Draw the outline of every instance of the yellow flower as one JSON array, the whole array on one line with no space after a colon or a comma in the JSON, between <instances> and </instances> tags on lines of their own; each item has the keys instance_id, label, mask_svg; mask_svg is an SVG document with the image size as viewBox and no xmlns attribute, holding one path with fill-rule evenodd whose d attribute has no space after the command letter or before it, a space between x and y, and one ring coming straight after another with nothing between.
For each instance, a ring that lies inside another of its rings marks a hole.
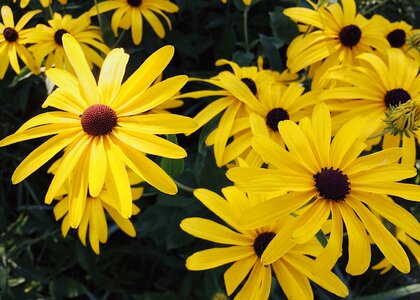
<instances>
[{"instance_id":1,"label":"yellow flower","mask_svg":"<svg viewBox=\"0 0 420 300\"><path fill-rule=\"evenodd\" d=\"M264 226L251 230L246 230L237 224L241 213L252 210L260 199L244 193L232 186L222 189L224 198L215 193L205 189L196 189L193 194L209 209L235 230L210 220L201 218L188 218L183 220L180 225L182 229L193 236L221 244L230 245L226 247L220 247L199 251L187 258L186 267L190 270L205 270L234 262L224 273L225 286L228 296L237 290L242 281L246 281L233 299L250 299L267 300L270 294L273 270L279 283L288 299L314 299L309 279L331 292L341 297L348 296L347 288L334 273L328 271L316 274L310 271L314 263L313 259L307 256L316 256L323 250L318 241L314 238L303 244L295 244L290 237L294 217L286 216ZM269 264L263 264L260 259L266 249L274 238L281 239L285 249L279 255L278 259Z\"/></svg>"},{"instance_id":2,"label":"yellow flower","mask_svg":"<svg viewBox=\"0 0 420 300\"><path fill-rule=\"evenodd\" d=\"M71 227L70 220L71 218L73 205L82 205L83 211L81 221L78 227L78 235L82 244L86 246L86 235L89 228L89 239L91 247L96 254L99 254L99 243L106 243L108 236L108 228L105 211L106 211L112 220L128 235L132 237L136 237L136 232L134 227L130 220L121 216L115 203L110 196L108 191L104 187L97 197L93 197L88 194L83 198L77 200L84 200L79 203L71 200L72 191L70 190L71 186L67 181L62 187L61 192L55 196L56 203L53 211L56 220L62 219L61 231L63 236L66 237ZM143 188L136 187L132 187L131 190L133 202L142 196ZM142 182L132 171L129 171L129 180L132 185ZM55 173L61 162L61 158L53 164L49 171ZM140 211L139 207L133 203L132 206L132 215L137 215Z\"/></svg>"},{"instance_id":3,"label":"yellow flower","mask_svg":"<svg viewBox=\"0 0 420 300\"><path fill-rule=\"evenodd\" d=\"M179 11L178 6L168 0L106 0L91 8L89 12L91 16L94 16L108 11L115 10L111 20L111 26L115 36L118 36L118 28L121 28L125 30L131 29L132 39L134 44L137 45L141 43L143 36L143 18L148 22L156 34L162 39L165 35L165 29L157 16L162 16L171 30L171 22L165 13L174 13Z\"/></svg>"},{"instance_id":4,"label":"yellow flower","mask_svg":"<svg viewBox=\"0 0 420 300\"><path fill-rule=\"evenodd\" d=\"M40 12L40 10L31 11L27 13L15 24L13 15L9 6L1 6L1 14L3 23L0 22L0 79L3 78L9 65L10 64L14 71L19 74L21 69L20 68L18 60L18 56L31 71L33 73L38 75L39 71L32 55L24 46L27 42L26 40L31 30L22 28L29 22L32 17Z\"/></svg>"},{"instance_id":5,"label":"yellow flower","mask_svg":"<svg viewBox=\"0 0 420 300\"><path fill-rule=\"evenodd\" d=\"M252 0L243 0L243 4L247 6L251 5ZM227 0L221 0L222 3L226 4L227 2Z\"/></svg>"},{"instance_id":6,"label":"yellow flower","mask_svg":"<svg viewBox=\"0 0 420 300\"><path fill-rule=\"evenodd\" d=\"M322 93L321 98L326 101L331 106L331 110L335 113L333 119L333 123L336 128L356 116L366 116L373 134L377 135L383 133L388 124L383 120L386 120L386 114L391 107L395 110L398 106L416 98L420 96L420 77L418 73L419 66L415 60L409 58L399 49L391 48L387 50L387 56L383 59L372 53L366 53L359 56L362 66L348 70L332 72L330 76L336 80L342 81L351 86L333 88ZM403 163L414 165L416 154L416 146L417 130L408 135L393 135L390 133L385 134L383 144L383 148L398 147L401 141L404 148Z\"/></svg>"},{"instance_id":7,"label":"yellow flower","mask_svg":"<svg viewBox=\"0 0 420 300\"><path fill-rule=\"evenodd\" d=\"M342 251L343 229L343 221L347 230L349 259L346 270L349 274L356 275L362 274L368 269L371 258L370 244L366 230L368 231L374 242L389 261L401 272L408 273L410 269L409 260L403 248L372 211L377 213L415 238L420 239L420 224L409 212L389 199L387 194L414 201L420 201L420 185L397 182L414 176L418 173L413 166L397 164L403 152L401 148L388 149L364 156L358 157L367 146L364 142L366 121L361 118L353 119L341 127L331 143L331 120L327 105L323 103L316 105L311 119L303 118L298 124L288 120L279 123L279 131L287 147L287 151L266 137L254 137L253 147L270 167L269 169L239 167L228 170L227 175L239 188L247 192L264 193L283 192L287 194L266 201L243 214L241 224L247 228L256 228L270 223L282 216L303 208L296 218L296 227L292 235L294 241L300 243L310 240L321 228L331 214L332 228L326 248L316 259L314 272L330 269L334 266ZM277 260L283 246L275 237L262 257L262 263L269 264Z\"/></svg>"},{"instance_id":8,"label":"yellow flower","mask_svg":"<svg viewBox=\"0 0 420 300\"><path fill-rule=\"evenodd\" d=\"M28 43L36 44L28 48L33 52L36 62L40 67L45 58L45 68L48 69L54 66L61 69L66 69L74 73L74 71L64 51L62 37L66 33L71 34L79 43L91 69L95 63L98 67L102 66L103 58L97 51L106 54L111 50L103 43L100 28L90 24L90 18L88 13L83 14L77 18L73 19L71 15L66 15L62 16L58 13L54 13L53 18L47 22L50 25L39 24L32 30L28 38Z\"/></svg>"},{"instance_id":9,"label":"yellow flower","mask_svg":"<svg viewBox=\"0 0 420 300\"><path fill-rule=\"evenodd\" d=\"M174 194L178 191L175 182L155 163L146 157L145 153L171 158L182 158L187 155L184 149L156 135L183 133L194 129L197 123L187 117L165 113L145 113L169 99L180 90L188 78L183 75L173 77L151 86L173 57L174 49L171 45L163 47L150 56L125 82L121 84L129 56L121 49L114 49L106 57L97 84L84 56L82 49L72 35L64 34L63 43L66 54L76 73L77 77L65 71L52 68L46 72L49 79L59 87L44 101L43 107L51 106L59 110L43 113L31 119L24 124L13 134L0 141L0 147L21 141L51 135L55 135L29 154L17 168L12 177L12 182L17 183L23 180L64 148L66 148L62 162L51 183L44 201L49 204L74 170L78 175L71 180L76 199L86 197L88 192L93 197L97 197L105 184L111 196L116 201L119 212L125 219L132 215L132 199L126 166L142 179L164 193ZM80 223L82 212L81 208L70 221L71 226L75 227Z\"/></svg>"},{"instance_id":10,"label":"yellow flower","mask_svg":"<svg viewBox=\"0 0 420 300\"><path fill-rule=\"evenodd\" d=\"M214 77L209 79L198 79L211 84L220 88L219 90L202 90L184 94L183 97L199 98L211 96L218 96L219 98L209 104L193 118L198 124L198 128L203 126L220 113L223 112L222 116L217 126L208 137L206 141L207 145L214 145L214 152L216 163L219 167L230 161L224 157L229 138L244 128L249 127L249 123L248 119L249 115L248 111L252 110L261 115L265 116L267 112L263 107L257 98L259 93L268 85L276 83L271 71L259 71L257 67L239 67L236 63L225 60L217 60L216 66L229 64L234 72L223 71Z\"/></svg>"},{"instance_id":11,"label":"yellow flower","mask_svg":"<svg viewBox=\"0 0 420 300\"><path fill-rule=\"evenodd\" d=\"M41 4L43 7L47 7L51 5L52 1L53 0L39 0ZM30 0L21 0L20 3L20 7L23 8L24 8L29 4ZM58 0L59 3L63 5L65 5L67 4L67 0ZM16 0L13 0L14 3L16 3Z\"/></svg>"},{"instance_id":12,"label":"yellow flower","mask_svg":"<svg viewBox=\"0 0 420 300\"><path fill-rule=\"evenodd\" d=\"M361 15L356 13L356 6L354 0L342 0L342 6L338 3L334 3L330 5L321 7L317 10L299 7L290 8L284 9L284 14L296 21L302 24L310 26L316 30L309 33L302 34L293 40L288 48L287 53L288 60L287 65L292 72L296 72L324 59L324 63L331 65L346 64L354 64L354 60L357 55L366 52L371 52L372 48L381 49L388 47L387 43L378 25L372 20L369 21Z\"/></svg>"}]
</instances>

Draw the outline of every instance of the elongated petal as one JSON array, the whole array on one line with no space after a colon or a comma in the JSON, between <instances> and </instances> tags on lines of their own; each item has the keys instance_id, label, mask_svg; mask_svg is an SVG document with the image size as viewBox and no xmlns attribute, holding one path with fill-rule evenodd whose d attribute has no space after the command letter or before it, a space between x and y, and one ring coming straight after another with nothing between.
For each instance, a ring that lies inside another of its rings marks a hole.
<instances>
[{"instance_id":1,"label":"elongated petal","mask_svg":"<svg viewBox=\"0 0 420 300\"><path fill-rule=\"evenodd\" d=\"M188 218L183 220L180 224L181 229L190 234L196 237L218 243L232 245L238 245L248 246L253 245L254 240L251 238L233 231L213 221L201 218Z\"/></svg>"},{"instance_id":2,"label":"elongated petal","mask_svg":"<svg viewBox=\"0 0 420 300\"><path fill-rule=\"evenodd\" d=\"M99 95L98 90L95 79L86 60L84 53L77 41L69 34L64 34L62 38L64 50L76 73L79 80L79 86L81 94L86 101L91 105L99 102Z\"/></svg>"},{"instance_id":3,"label":"elongated petal","mask_svg":"<svg viewBox=\"0 0 420 300\"><path fill-rule=\"evenodd\" d=\"M107 158L104 146L103 137L99 136L92 139L91 148L89 167L89 192L92 197L98 197L102 189L105 181L105 177L107 170Z\"/></svg>"},{"instance_id":4,"label":"elongated petal","mask_svg":"<svg viewBox=\"0 0 420 300\"><path fill-rule=\"evenodd\" d=\"M352 185L352 189L359 191L378 194L382 195L386 195L386 194L400 197L409 200L416 201L420 201L420 186L416 184L400 183L387 182L381 183L371 182L366 184L362 183L356 183Z\"/></svg>"},{"instance_id":5,"label":"elongated petal","mask_svg":"<svg viewBox=\"0 0 420 300\"><path fill-rule=\"evenodd\" d=\"M241 260L239 260L232 264L229 268L224 274L224 279L227 295L231 295L239 285L246 277L257 260L257 256L253 255Z\"/></svg>"},{"instance_id":6,"label":"elongated petal","mask_svg":"<svg viewBox=\"0 0 420 300\"><path fill-rule=\"evenodd\" d=\"M313 299L313 293L309 281L306 276L305 276L294 268L288 262L283 260L279 260L273 264L273 269L280 285L285 294L288 299Z\"/></svg>"},{"instance_id":7,"label":"elongated petal","mask_svg":"<svg viewBox=\"0 0 420 300\"><path fill-rule=\"evenodd\" d=\"M143 133L160 134L174 134L188 132L192 131L196 128L197 124L193 119L184 116L171 114L148 114L150 115L145 115L129 117L122 117L118 119L118 124L128 129L136 130Z\"/></svg>"},{"instance_id":8,"label":"elongated petal","mask_svg":"<svg viewBox=\"0 0 420 300\"><path fill-rule=\"evenodd\" d=\"M403 152L401 148L390 148L378 152L357 158L347 169L346 167L345 173L349 175L355 173L372 169L381 166L397 162L402 155Z\"/></svg>"},{"instance_id":9,"label":"elongated petal","mask_svg":"<svg viewBox=\"0 0 420 300\"><path fill-rule=\"evenodd\" d=\"M231 246L233 247L215 248L209 249L197 252L187 258L186 267L190 270L204 270L213 268L232 262L246 258L255 255L254 251L252 246L247 247L241 246Z\"/></svg>"}]
</instances>

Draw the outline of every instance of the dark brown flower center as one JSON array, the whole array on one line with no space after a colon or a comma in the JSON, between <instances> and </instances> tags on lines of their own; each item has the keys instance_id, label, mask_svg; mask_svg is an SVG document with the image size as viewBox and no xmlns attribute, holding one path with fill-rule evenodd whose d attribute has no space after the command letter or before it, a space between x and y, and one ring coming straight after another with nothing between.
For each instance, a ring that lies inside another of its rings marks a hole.
<instances>
[{"instance_id":1,"label":"dark brown flower center","mask_svg":"<svg viewBox=\"0 0 420 300\"><path fill-rule=\"evenodd\" d=\"M405 31L400 29L396 29L389 33L386 37L391 46L391 47L398 48L402 47L406 42L406 35Z\"/></svg>"},{"instance_id":2,"label":"dark brown flower center","mask_svg":"<svg viewBox=\"0 0 420 300\"><path fill-rule=\"evenodd\" d=\"M388 108L393 107L395 107L405 103L409 100L411 99L411 97L409 93L403 89L401 88L396 88L398 89L394 89L387 92L384 98L385 104L386 104Z\"/></svg>"},{"instance_id":3,"label":"dark brown flower center","mask_svg":"<svg viewBox=\"0 0 420 300\"><path fill-rule=\"evenodd\" d=\"M13 42L17 40L19 36L17 31L14 29L10 27L8 27L4 29L3 34L5 39L9 42Z\"/></svg>"},{"instance_id":4,"label":"dark brown flower center","mask_svg":"<svg viewBox=\"0 0 420 300\"><path fill-rule=\"evenodd\" d=\"M64 29L60 29L56 31L54 35L54 39L57 44L62 46L62 44L63 46L62 37L65 33L69 33Z\"/></svg>"},{"instance_id":5,"label":"dark brown flower center","mask_svg":"<svg viewBox=\"0 0 420 300\"><path fill-rule=\"evenodd\" d=\"M266 118L266 123L268 127L274 131L278 131L278 123L285 120L289 120L289 115L287 111L282 108L275 108L271 110L270 110L267 115Z\"/></svg>"},{"instance_id":6,"label":"dark brown flower center","mask_svg":"<svg viewBox=\"0 0 420 300\"><path fill-rule=\"evenodd\" d=\"M261 257L263 253L276 234L272 232L266 232L258 235L256 239L255 238L253 246L255 252L258 257Z\"/></svg>"},{"instance_id":7,"label":"dark brown flower center","mask_svg":"<svg viewBox=\"0 0 420 300\"><path fill-rule=\"evenodd\" d=\"M127 0L127 3L132 6L135 7L137 7L141 5L142 4L142 0Z\"/></svg>"},{"instance_id":8,"label":"dark brown flower center","mask_svg":"<svg viewBox=\"0 0 420 300\"><path fill-rule=\"evenodd\" d=\"M88 134L94 136L98 136L105 135L111 132L117 123L117 116L114 110L108 106L101 104L94 104L85 110L81 116L81 124L84 131Z\"/></svg>"},{"instance_id":9,"label":"dark brown flower center","mask_svg":"<svg viewBox=\"0 0 420 300\"><path fill-rule=\"evenodd\" d=\"M320 196L324 198L329 200L340 201L345 200L345 197L349 194L350 190L350 183L348 180L348 176L344 174L340 169L335 169L331 168L322 168L320 172L319 172L313 176L315 180L315 186L318 191Z\"/></svg>"},{"instance_id":10,"label":"dark brown flower center","mask_svg":"<svg viewBox=\"0 0 420 300\"><path fill-rule=\"evenodd\" d=\"M342 28L339 34L339 37L341 44L347 47L353 47L353 46L357 45L361 38L362 33L359 27L355 25L349 25Z\"/></svg>"},{"instance_id":11,"label":"dark brown flower center","mask_svg":"<svg viewBox=\"0 0 420 300\"><path fill-rule=\"evenodd\" d=\"M241 81L247 85L247 86L251 92L255 95L257 94L257 88L255 82L250 78L242 78Z\"/></svg>"}]
</instances>

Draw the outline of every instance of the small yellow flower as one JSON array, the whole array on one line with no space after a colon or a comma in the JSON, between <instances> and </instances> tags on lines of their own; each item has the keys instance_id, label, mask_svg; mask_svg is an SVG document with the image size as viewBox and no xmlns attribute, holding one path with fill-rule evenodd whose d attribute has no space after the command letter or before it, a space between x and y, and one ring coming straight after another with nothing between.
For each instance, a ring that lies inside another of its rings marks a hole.
<instances>
[{"instance_id":1,"label":"small yellow flower","mask_svg":"<svg viewBox=\"0 0 420 300\"><path fill-rule=\"evenodd\" d=\"M46 70L53 66L60 69L65 69L74 73L71 63L66 55L63 47L62 36L66 33L71 34L80 45L91 69L95 63L98 67L102 66L103 58L100 53L106 54L111 50L104 44L99 26L92 26L88 12L83 14L77 18L73 18L70 14L62 16L58 13L54 13L53 18L48 21L48 25L43 24L39 24L33 29L28 37L28 43L35 44L29 48L34 54L37 65L40 66L44 61Z\"/></svg>"},{"instance_id":2,"label":"small yellow flower","mask_svg":"<svg viewBox=\"0 0 420 300\"><path fill-rule=\"evenodd\" d=\"M24 45L27 43L27 39L32 29L22 29L30 20L34 16L40 12L40 10L31 11L27 13L15 24L13 14L9 6L1 6L1 14L3 23L0 22L0 79L3 78L10 63L13 70L18 74L19 74L21 70L19 65L18 56L30 70L33 74L39 74L39 70L32 55Z\"/></svg>"},{"instance_id":3,"label":"small yellow flower","mask_svg":"<svg viewBox=\"0 0 420 300\"><path fill-rule=\"evenodd\" d=\"M247 6L250 6L252 2L252 0L243 0L243 4ZM227 0L221 0L222 3L226 4L227 2Z\"/></svg>"},{"instance_id":4,"label":"small yellow flower","mask_svg":"<svg viewBox=\"0 0 420 300\"><path fill-rule=\"evenodd\" d=\"M51 5L52 1L53 0L39 0L39 1L43 7L47 7ZM30 0L21 0L20 2L20 6L21 8L25 8L30 2ZM65 5L67 4L67 0L58 0L59 3L63 5ZM13 0L13 1L15 4L17 0Z\"/></svg>"},{"instance_id":5,"label":"small yellow flower","mask_svg":"<svg viewBox=\"0 0 420 300\"><path fill-rule=\"evenodd\" d=\"M131 29L132 39L134 44L137 45L141 43L143 36L143 19L148 22L156 34L162 39L165 35L165 29L157 16L162 16L171 30L171 22L165 13L173 13L178 12L179 9L177 5L167 0L106 0L91 8L89 12L91 16L94 16L108 11L115 10L111 20L111 27L116 37L118 34L118 28L121 28L125 30Z\"/></svg>"}]
</instances>

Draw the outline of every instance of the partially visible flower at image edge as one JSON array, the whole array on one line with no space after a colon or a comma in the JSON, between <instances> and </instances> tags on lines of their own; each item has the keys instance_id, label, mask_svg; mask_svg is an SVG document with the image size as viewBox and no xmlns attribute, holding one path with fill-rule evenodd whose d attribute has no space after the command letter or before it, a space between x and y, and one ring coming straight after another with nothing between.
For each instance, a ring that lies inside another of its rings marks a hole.
<instances>
[{"instance_id":1,"label":"partially visible flower at image edge","mask_svg":"<svg viewBox=\"0 0 420 300\"><path fill-rule=\"evenodd\" d=\"M71 182L75 197L70 198L72 202L85 201L88 191L93 198L99 195L104 185L118 204L118 210L124 218L130 217L132 213L132 198L126 166L143 180L164 193L177 194L177 187L171 177L145 154L149 154L171 158L182 158L187 156L184 149L156 135L184 133L193 130L196 126L196 122L186 116L164 113L148 113L148 111L168 100L184 86L188 79L185 75L175 76L152 85L155 80L166 67L174 54L174 47L165 45L150 56L125 82L121 84L129 57L122 49L114 49L106 57L97 84L78 42L70 35L66 33L63 37L64 48L77 75L77 78L65 71L54 68L47 70L46 74L58 87L44 102L43 107L50 106L60 110L43 113L34 117L25 123L13 134L0 141L0 147L26 140L50 135L54 135L28 155L16 169L11 180L15 184L23 180L66 147L62 162L51 182L45 198L47 204L51 203L56 194L75 168L81 171ZM75 228L80 223L83 212L80 205L75 205L78 209L70 220L70 225Z\"/></svg>"}]
</instances>

